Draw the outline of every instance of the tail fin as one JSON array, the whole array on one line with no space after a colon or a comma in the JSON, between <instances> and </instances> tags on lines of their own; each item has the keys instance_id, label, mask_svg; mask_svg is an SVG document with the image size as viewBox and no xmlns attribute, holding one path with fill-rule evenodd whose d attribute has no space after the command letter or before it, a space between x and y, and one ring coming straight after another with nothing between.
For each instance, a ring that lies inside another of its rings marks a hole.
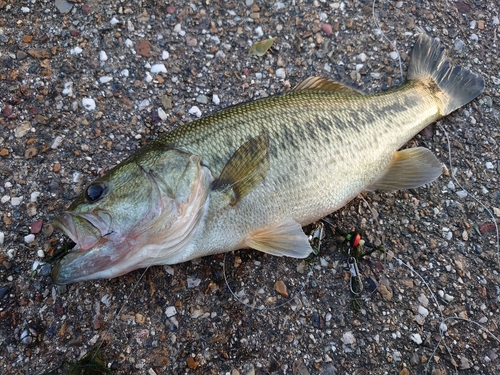
<instances>
[{"instance_id":1,"label":"tail fin","mask_svg":"<svg viewBox=\"0 0 500 375\"><path fill-rule=\"evenodd\" d=\"M484 82L481 76L474 74L464 67L452 65L450 60L446 55L444 48L439 41L421 33L413 49L408 74L408 80L424 80L430 76L440 88L444 95L440 95L443 101L444 109L443 116L448 114L466 104L474 99L484 91Z\"/></svg>"}]
</instances>

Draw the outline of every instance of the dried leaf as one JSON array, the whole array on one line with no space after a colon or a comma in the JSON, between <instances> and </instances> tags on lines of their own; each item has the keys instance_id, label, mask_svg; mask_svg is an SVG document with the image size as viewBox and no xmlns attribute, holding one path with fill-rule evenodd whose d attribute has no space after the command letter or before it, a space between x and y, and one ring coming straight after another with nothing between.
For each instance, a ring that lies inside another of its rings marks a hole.
<instances>
[{"instance_id":1,"label":"dried leaf","mask_svg":"<svg viewBox=\"0 0 500 375\"><path fill-rule=\"evenodd\" d=\"M248 55L251 56L262 56L270 49L274 42L276 38L277 37L273 38L272 38L260 41L256 43L251 46Z\"/></svg>"}]
</instances>

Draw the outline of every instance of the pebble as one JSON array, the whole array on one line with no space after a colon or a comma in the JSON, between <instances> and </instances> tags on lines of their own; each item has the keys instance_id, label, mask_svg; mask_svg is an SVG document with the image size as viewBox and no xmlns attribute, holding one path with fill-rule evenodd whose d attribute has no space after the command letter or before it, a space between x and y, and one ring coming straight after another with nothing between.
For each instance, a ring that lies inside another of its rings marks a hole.
<instances>
[{"instance_id":1,"label":"pebble","mask_svg":"<svg viewBox=\"0 0 500 375\"><path fill-rule=\"evenodd\" d=\"M35 238L35 235L34 234L31 234L24 236L24 242L29 243L33 242Z\"/></svg>"},{"instance_id":2,"label":"pebble","mask_svg":"<svg viewBox=\"0 0 500 375\"><path fill-rule=\"evenodd\" d=\"M73 4L69 3L65 0L55 0L55 5L59 12L63 14L70 12L73 7Z\"/></svg>"},{"instance_id":3,"label":"pebble","mask_svg":"<svg viewBox=\"0 0 500 375\"><path fill-rule=\"evenodd\" d=\"M43 250L38 250L37 252L37 256L40 258L44 258L45 256L45 254ZM33 234L33 239L34 241L34 237L35 237Z\"/></svg>"},{"instance_id":4,"label":"pebble","mask_svg":"<svg viewBox=\"0 0 500 375\"><path fill-rule=\"evenodd\" d=\"M217 94L213 94L212 98L212 102L216 105L219 105L220 103L220 99L218 95Z\"/></svg>"},{"instance_id":5,"label":"pebble","mask_svg":"<svg viewBox=\"0 0 500 375\"><path fill-rule=\"evenodd\" d=\"M5 203L9 201L10 200L10 196L6 195L4 195L3 197L2 195L1 202L1 203Z\"/></svg>"},{"instance_id":6,"label":"pebble","mask_svg":"<svg viewBox=\"0 0 500 375\"><path fill-rule=\"evenodd\" d=\"M356 339L352 332L351 331L347 331L349 332L344 333L341 339L342 342L346 345L351 345L356 343Z\"/></svg>"},{"instance_id":7,"label":"pebble","mask_svg":"<svg viewBox=\"0 0 500 375\"><path fill-rule=\"evenodd\" d=\"M163 60L167 60L170 56L169 52L164 50L163 52L162 50L162 58Z\"/></svg>"},{"instance_id":8,"label":"pebble","mask_svg":"<svg viewBox=\"0 0 500 375\"><path fill-rule=\"evenodd\" d=\"M166 316L170 318L171 317L177 314L175 306L171 306L167 307L167 308L165 312Z\"/></svg>"},{"instance_id":9,"label":"pebble","mask_svg":"<svg viewBox=\"0 0 500 375\"><path fill-rule=\"evenodd\" d=\"M428 309L427 309L421 305L419 305L418 309L418 313L424 317L424 318L428 316L429 314L429 313Z\"/></svg>"},{"instance_id":10,"label":"pebble","mask_svg":"<svg viewBox=\"0 0 500 375\"><path fill-rule=\"evenodd\" d=\"M422 344L423 341L420 334L418 333L412 333L410 337L412 341L413 341L419 345Z\"/></svg>"},{"instance_id":11,"label":"pebble","mask_svg":"<svg viewBox=\"0 0 500 375\"><path fill-rule=\"evenodd\" d=\"M422 326L425 322L425 318L421 315L420 314L416 314L414 317L414 321L418 324Z\"/></svg>"},{"instance_id":12,"label":"pebble","mask_svg":"<svg viewBox=\"0 0 500 375\"><path fill-rule=\"evenodd\" d=\"M37 234L41 231L43 223L43 220L40 219L33 222L30 227L30 230L32 234Z\"/></svg>"},{"instance_id":13,"label":"pebble","mask_svg":"<svg viewBox=\"0 0 500 375\"><path fill-rule=\"evenodd\" d=\"M467 191L463 190L459 190L461 191L457 191L456 193L458 197L462 199L466 197L467 197L468 194Z\"/></svg>"},{"instance_id":14,"label":"pebble","mask_svg":"<svg viewBox=\"0 0 500 375\"><path fill-rule=\"evenodd\" d=\"M100 51L99 56L100 61L107 61L108 59L108 57L105 51Z\"/></svg>"},{"instance_id":15,"label":"pebble","mask_svg":"<svg viewBox=\"0 0 500 375\"><path fill-rule=\"evenodd\" d=\"M253 31L258 35L256 36L262 37L264 34L263 30L261 26L259 26Z\"/></svg>"},{"instance_id":16,"label":"pebble","mask_svg":"<svg viewBox=\"0 0 500 375\"><path fill-rule=\"evenodd\" d=\"M322 24L321 28L324 33L328 36L332 35L333 31L332 26L328 24Z\"/></svg>"},{"instance_id":17,"label":"pebble","mask_svg":"<svg viewBox=\"0 0 500 375\"><path fill-rule=\"evenodd\" d=\"M138 107L139 111L141 111L148 107L150 105L150 101L149 99L145 99L140 102Z\"/></svg>"},{"instance_id":18,"label":"pebble","mask_svg":"<svg viewBox=\"0 0 500 375\"><path fill-rule=\"evenodd\" d=\"M429 302L428 298L423 294L420 294L419 298L418 296L418 301L425 307L427 307Z\"/></svg>"},{"instance_id":19,"label":"pebble","mask_svg":"<svg viewBox=\"0 0 500 375\"><path fill-rule=\"evenodd\" d=\"M281 79L285 79L286 77L285 69L281 68L280 68L276 70L276 77Z\"/></svg>"},{"instance_id":20,"label":"pebble","mask_svg":"<svg viewBox=\"0 0 500 375\"><path fill-rule=\"evenodd\" d=\"M390 54L390 57L394 60L398 59L399 57L399 56L398 52L394 51L393 50Z\"/></svg>"},{"instance_id":21,"label":"pebble","mask_svg":"<svg viewBox=\"0 0 500 375\"><path fill-rule=\"evenodd\" d=\"M486 168L489 169L493 169L495 168L493 164L490 162L486 162L485 165Z\"/></svg>"},{"instance_id":22,"label":"pebble","mask_svg":"<svg viewBox=\"0 0 500 375\"><path fill-rule=\"evenodd\" d=\"M187 285L188 289L191 289L199 286L201 282L201 279L199 278L192 278L188 277L187 280Z\"/></svg>"},{"instance_id":23,"label":"pebble","mask_svg":"<svg viewBox=\"0 0 500 375\"><path fill-rule=\"evenodd\" d=\"M148 84L149 83L153 81L153 78L149 72L146 72L146 76L145 80Z\"/></svg>"},{"instance_id":24,"label":"pebble","mask_svg":"<svg viewBox=\"0 0 500 375\"><path fill-rule=\"evenodd\" d=\"M206 104L208 103L208 99L205 95L201 94L197 96L196 101L202 104Z\"/></svg>"},{"instance_id":25,"label":"pebble","mask_svg":"<svg viewBox=\"0 0 500 375\"><path fill-rule=\"evenodd\" d=\"M61 136L57 136L54 140L51 146L51 149L56 149L62 144L63 138Z\"/></svg>"},{"instance_id":26,"label":"pebble","mask_svg":"<svg viewBox=\"0 0 500 375\"><path fill-rule=\"evenodd\" d=\"M73 93L73 82L71 81L64 83L64 88L62 92L64 96L65 95L72 95Z\"/></svg>"},{"instance_id":27,"label":"pebble","mask_svg":"<svg viewBox=\"0 0 500 375\"><path fill-rule=\"evenodd\" d=\"M16 138L20 138L27 134L29 132L31 128L31 124L28 122L23 122L20 126L16 127L14 131L14 135Z\"/></svg>"},{"instance_id":28,"label":"pebble","mask_svg":"<svg viewBox=\"0 0 500 375\"><path fill-rule=\"evenodd\" d=\"M457 38L454 43L454 49L459 52L462 52L465 47L465 44L461 39Z\"/></svg>"},{"instance_id":29,"label":"pebble","mask_svg":"<svg viewBox=\"0 0 500 375\"><path fill-rule=\"evenodd\" d=\"M94 99L90 98L83 98L82 101L82 106L88 111L92 111L96 109L96 104Z\"/></svg>"},{"instance_id":30,"label":"pebble","mask_svg":"<svg viewBox=\"0 0 500 375\"><path fill-rule=\"evenodd\" d=\"M19 196L21 197L12 197L11 200L11 204L14 206L19 206L21 203L23 199L23 196Z\"/></svg>"},{"instance_id":31,"label":"pebble","mask_svg":"<svg viewBox=\"0 0 500 375\"><path fill-rule=\"evenodd\" d=\"M103 76L99 78L100 83L107 83L113 80L113 77L109 76Z\"/></svg>"},{"instance_id":32,"label":"pebble","mask_svg":"<svg viewBox=\"0 0 500 375\"><path fill-rule=\"evenodd\" d=\"M0 245L3 245L5 237L5 236L4 232L0 232Z\"/></svg>"},{"instance_id":33,"label":"pebble","mask_svg":"<svg viewBox=\"0 0 500 375\"><path fill-rule=\"evenodd\" d=\"M151 48L151 44L148 40L142 39L136 44L135 49L136 53L144 57L150 57Z\"/></svg>"},{"instance_id":34,"label":"pebble","mask_svg":"<svg viewBox=\"0 0 500 375\"><path fill-rule=\"evenodd\" d=\"M358 55L357 58L359 60L362 62L365 62L367 59L367 55L364 53L362 53Z\"/></svg>"},{"instance_id":35,"label":"pebble","mask_svg":"<svg viewBox=\"0 0 500 375\"><path fill-rule=\"evenodd\" d=\"M202 114L201 110L196 106L194 106L189 109L189 114L194 115L196 117L200 118Z\"/></svg>"},{"instance_id":36,"label":"pebble","mask_svg":"<svg viewBox=\"0 0 500 375\"><path fill-rule=\"evenodd\" d=\"M82 53L83 51L83 49L81 47L77 46L75 47L70 50L70 54L73 55L78 55Z\"/></svg>"},{"instance_id":37,"label":"pebble","mask_svg":"<svg viewBox=\"0 0 500 375\"><path fill-rule=\"evenodd\" d=\"M161 120L165 121L168 117L167 113L160 107L158 109L158 115Z\"/></svg>"},{"instance_id":38,"label":"pebble","mask_svg":"<svg viewBox=\"0 0 500 375\"><path fill-rule=\"evenodd\" d=\"M274 289L280 294L285 297L288 297L289 295L287 289L287 288L284 282L280 280L277 280L274 285Z\"/></svg>"},{"instance_id":39,"label":"pebble","mask_svg":"<svg viewBox=\"0 0 500 375\"><path fill-rule=\"evenodd\" d=\"M158 64L155 64L151 66L150 72L154 74L163 73L167 73L167 70L164 64L162 63Z\"/></svg>"},{"instance_id":40,"label":"pebble","mask_svg":"<svg viewBox=\"0 0 500 375\"><path fill-rule=\"evenodd\" d=\"M386 301L391 301L393 297L393 294L391 290L385 286L386 285L381 284L378 290L382 296L382 298Z\"/></svg>"}]
</instances>

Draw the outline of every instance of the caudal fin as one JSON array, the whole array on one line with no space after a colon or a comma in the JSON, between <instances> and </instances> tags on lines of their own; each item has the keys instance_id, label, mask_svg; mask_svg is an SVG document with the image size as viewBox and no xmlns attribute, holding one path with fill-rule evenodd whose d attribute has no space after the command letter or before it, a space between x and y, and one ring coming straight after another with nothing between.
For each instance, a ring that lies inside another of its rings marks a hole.
<instances>
[{"instance_id":1,"label":"caudal fin","mask_svg":"<svg viewBox=\"0 0 500 375\"><path fill-rule=\"evenodd\" d=\"M431 77L445 95L439 95L443 101L444 109L443 116L448 114L466 104L474 99L484 91L484 82L482 77L461 66L453 66L450 60L446 55L444 47L440 44L438 40L431 38L425 34L421 34L413 48L408 74L408 80L425 80Z\"/></svg>"}]
</instances>

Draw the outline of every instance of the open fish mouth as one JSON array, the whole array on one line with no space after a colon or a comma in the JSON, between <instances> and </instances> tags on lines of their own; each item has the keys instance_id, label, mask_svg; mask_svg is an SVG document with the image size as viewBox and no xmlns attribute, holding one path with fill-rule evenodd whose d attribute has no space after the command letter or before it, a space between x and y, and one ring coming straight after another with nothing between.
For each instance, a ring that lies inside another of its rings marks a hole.
<instances>
[{"instance_id":1,"label":"open fish mouth","mask_svg":"<svg viewBox=\"0 0 500 375\"><path fill-rule=\"evenodd\" d=\"M92 249L102 238L110 233L110 228L111 218L107 213L101 212L97 215L92 213L80 214L69 212L64 212L63 214L55 218L53 225L59 228L77 245L70 251L86 251Z\"/></svg>"}]
</instances>

